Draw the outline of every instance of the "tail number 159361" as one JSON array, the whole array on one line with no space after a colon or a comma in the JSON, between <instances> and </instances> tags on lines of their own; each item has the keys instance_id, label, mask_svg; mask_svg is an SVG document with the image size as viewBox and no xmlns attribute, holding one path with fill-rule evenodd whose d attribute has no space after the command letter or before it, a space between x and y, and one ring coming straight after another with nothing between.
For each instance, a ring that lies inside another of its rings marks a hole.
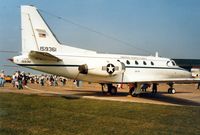
<instances>
[{"instance_id":1,"label":"tail number 159361","mask_svg":"<svg viewBox=\"0 0 200 135\"><path fill-rule=\"evenodd\" d=\"M56 52L57 50L57 48L53 47L47 47L41 46L40 49L40 51L45 51L52 52Z\"/></svg>"}]
</instances>

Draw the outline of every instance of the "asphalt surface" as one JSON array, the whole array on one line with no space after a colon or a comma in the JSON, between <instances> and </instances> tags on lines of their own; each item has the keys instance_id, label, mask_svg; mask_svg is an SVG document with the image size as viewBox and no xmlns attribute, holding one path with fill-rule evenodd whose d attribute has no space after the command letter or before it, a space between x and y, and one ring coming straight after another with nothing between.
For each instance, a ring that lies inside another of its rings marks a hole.
<instances>
[{"instance_id":1,"label":"asphalt surface","mask_svg":"<svg viewBox=\"0 0 200 135\"><path fill-rule=\"evenodd\" d=\"M66 86L62 86L60 83L59 86L48 86L46 83L45 86L41 86L38 84L28 84L23 90L19 90L11 85L10 83L6 83L4 87L0 87L0 92L11 93L31 94L35 94L43 96L61 96L65 98L72 98L76 99L79 98L83 98L99 100L119 101L122 102L133 102L142 103L155 104L170 105L181 106L179 105L196 106L200 106L200 90L196 89L197 85L195 84L175 84L174 87L176 89L176 93L174 94L168 94L167 92L168 86L164 84L159 85L158 88L158 93L156 94L152 94L151 92L151 88L147 89L147 93L144 93L137 97L131 97L128 93L129 89L127 85L123 85L123 89L118 89L118 91L117 95L113 96L112 96L108 94L103 94L101 91L101 86L98 84L91 84L84 82L81 87L77 87L73 84L74 83L70 81L68 82L67 82Z\"/></svg>"}]
</instances>

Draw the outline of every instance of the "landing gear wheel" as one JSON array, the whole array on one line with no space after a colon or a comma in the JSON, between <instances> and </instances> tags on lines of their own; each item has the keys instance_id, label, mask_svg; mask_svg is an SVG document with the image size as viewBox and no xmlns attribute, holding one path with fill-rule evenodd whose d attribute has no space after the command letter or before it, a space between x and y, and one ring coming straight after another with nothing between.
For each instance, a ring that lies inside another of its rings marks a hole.
<instances>
[{"instance_id":1,"label":"landing gear wheel","mask_svg":"<svg viewBox=\"0 0 200 135\"><path fill-rule=\"evenodd\" d=\"M169 88L168 91L168 93L173 94L177 93L175 92L177 91L173 88Z\"/></svg>"},{"instance_id":2,"label":"landing gear wheel","mask_svg":"<svg viewBox=\"0 0 200 135\"><path fill-rule=\"evenodd\" d=\"M171 87L168 89L168 93L173 94L177 93L176 92L176 91L173 87L174 83L173 82L169 82L168 85Z\"/></svg>"},{"instance_id":3,"label":"landing gear wheel","mask_svg":"<svg viewBox=\"0 0 200 135\"><path fill-rule=\"evenodd\" d=\"M112 86L110 90L110 94L112 95L116 95L117 93L117 88L118 87Z\"/></svg>"},{"instance_id":4,"label":"landing gear wheel","mask_svg":"<svg viewBox=\"0 0 200 135\"><path fill-rule=\"evenodd\" d=\"M132 97L136 97L138 94L135 93L135 88L131 88L129 91L129 93Z\"/></svg>"},{"instance_id":5,"label":"landing gear wheel","mask_svg":"<svg viewBox=\"0 0 200 135\"><path fill-rule=\"evenodd\" d=\"M137 97L139 95L135 93L132 93L131 96L133 97Z\"/></svg>"},{"instance_id":6,"label":"landing gear wheel","mask_svg":"<svg viewBox=\"0 0 200 135\"><path fill-rule=\"evenodd\" d=\"M171 94L175 94L176 92L174 88L173 87Z\"/></svg>"},{"instance_id":7,"label":"landing gear wheel","mask_svg":"<svg viewBox=\"0 0 200 135\"><path fill-rule=\"evenodd\" d=\"M116 87L111 84L107 84L108 89L108 93L111 95L116 95L117 93L117 87Z\"/></svg>"},{"instance_id":8,"label":"landing gear wheel","mask_svg":"<svg viewBox=\"0 0 200 135\"><path fill-rule=\"evenodd\" d=\"M168 93L171 93L171 88L169 88L168 91Z\"/></svg>"}]
</instances>

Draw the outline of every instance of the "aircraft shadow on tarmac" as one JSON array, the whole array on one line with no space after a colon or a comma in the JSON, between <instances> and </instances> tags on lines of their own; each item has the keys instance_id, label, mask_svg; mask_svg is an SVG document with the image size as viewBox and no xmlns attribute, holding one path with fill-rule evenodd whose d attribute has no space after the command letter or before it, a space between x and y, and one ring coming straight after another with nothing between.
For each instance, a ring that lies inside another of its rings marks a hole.
<instances>
[{"instance_id":1,"label":"aircraft shadow on tarmac","mask_svg":"<svg viewBox=\"0 0 200 135\"><path fill-rule=\"evenodd\" d=\"M128 96L128 93L126 92L118 92L117 95L112 95L114 96L104 93L100 92L102 91L97 91L83 90L68 90L66 91L73 92L78 92L73 95L85 96L89 96L102 97L123 97Z\"/></svg>"},{"instance_id":2,"label":"aircraft shadow on tarmac","mask_svg":"<svg viewBox=\"0 0 200 135\"><path fill-rule=\"evenodd\" d=\"M142 99L147 99L148 100L149 99L149 100L159 101L159 102L170 103L170 104L175 104L176 105L200 106L200 103L199 102L192 101L187 99L179 98L178 97L173 97L169 95L166 95L167 94L167 92L159 92L157 94L149 93L149 92L148 93L143 93L138 96L138 97L133 97L133 100L134 100L134 98L142 98ZM79 98L83 96L106 97L109 98L109 97L125 97L129 95L127 92L118 92L117 95L113 95L113 96L112 95L104 94L101 91L93 91L92 93L91 91L88 90L88 91L87 90L85 91L85 90L70 90L70 91L75 91L79 93L76 93L72 95L76 95L75 98L74 97L71 97L71 99L77 99L79 97ZM191 92L177 92L177 93L191 93ZM70 99L70 97L67 97L67 99ZM65 96L64 96L66 98ZM77 98L76 97L77 96ZM69 90L68 90L69 91Z\"/></svg>"},{"instance_id":3,"label":"aircraft shadow on tarmac","mask_svg":"<svg viewBox=\"0 0 200 135\"><path fill-rule=\"evenodd\" d=\"M198 102L193 101L186 99L179 98L177 97L173 97L169 95L170 96L166 95L163 95L166 93L162 93L160 92L156 94L150 93L144 93L140 95L141 98L150 99L156 101L158 101L168 103L179 105L183 105L194 106L200 106L200 103Z\"/></svg>"}]
</instances>

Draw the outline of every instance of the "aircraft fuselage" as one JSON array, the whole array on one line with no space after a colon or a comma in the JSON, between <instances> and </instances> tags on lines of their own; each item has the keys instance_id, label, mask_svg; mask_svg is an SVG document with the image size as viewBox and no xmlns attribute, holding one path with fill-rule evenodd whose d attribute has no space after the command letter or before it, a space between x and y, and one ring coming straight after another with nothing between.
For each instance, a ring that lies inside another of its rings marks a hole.
<instances>
[{"instance_id":1,"label":"aircraft fuselage","mask_svg":"<svg viewBox=\"0 0 200 135\"><path fill-rule=\"evenodd\" d=\"M50 61L39 59L32 59L25 55L18 56L14 57L14 62L18 65L37 70L66 77L68 78L87 81L89 82L108 83L106 82L119 83L143 82L153 82L160 81L164 79L183 78L191 78L191 73L188 71L178 66L171 60L167 58L163 58L150 56L143 56L125 55L107 54L85 55L60 55L55 55L63 60L61 61ZM88 73L81 73L79 69L81 65L87 65ZM109 67L108 64L111 64L115 67Z\"/></svg>"}]
</instances>

